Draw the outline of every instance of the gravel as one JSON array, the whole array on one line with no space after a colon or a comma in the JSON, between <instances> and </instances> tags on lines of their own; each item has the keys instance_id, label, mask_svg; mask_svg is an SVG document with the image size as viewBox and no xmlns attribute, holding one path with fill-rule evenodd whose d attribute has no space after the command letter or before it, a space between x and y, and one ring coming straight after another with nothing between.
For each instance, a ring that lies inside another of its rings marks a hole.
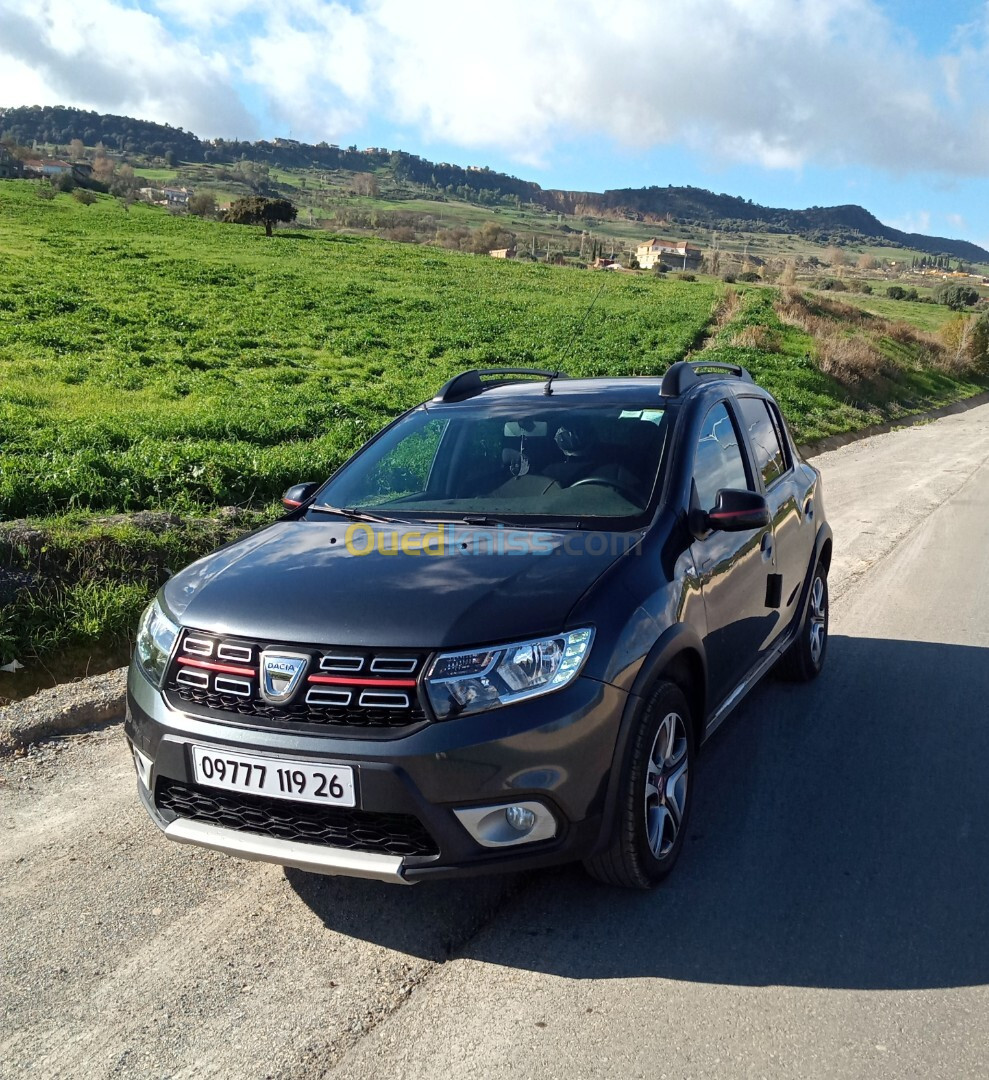
<instances>
[{"instance_id":1,"label":"gravel","mask_svg":"<svg viewBox=\"0 0 989 1080\"><path fill-rule=\"evenodd\" d=\"M125 709L126 668L120 668L113 671L41 691L21 701L0 708L0 754L10 754L38 740L81 730L121 718Z\"/></svg>"}]
</instances>

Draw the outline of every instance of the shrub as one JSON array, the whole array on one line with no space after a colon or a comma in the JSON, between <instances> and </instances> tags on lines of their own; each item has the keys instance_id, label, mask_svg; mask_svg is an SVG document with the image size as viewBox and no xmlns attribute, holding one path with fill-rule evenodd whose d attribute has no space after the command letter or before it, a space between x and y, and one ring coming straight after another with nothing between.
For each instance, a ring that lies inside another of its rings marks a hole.
<instances>
[{"instance_id":1,"label":"shrub","mask_svg":"<svg viewBox=\"0 0 989 1080\"><path fill-rule=\"evenodd\" d=\"M827 291L834 291L836 292L847 291L847 287L844 282L839 279L832 277L819 278L815 283L814 287L820 290Z\"/></svg>"},{"instance_id":2,"label":"shrub","mask_svg":"<svg viewBox=\"0 0 989 1080\"><path fill-rule=\"evenodd\" d=\"M738 275L738 281L750 283L760 281L761 279L760 275L755 271L747 271Z\"/></svg>"},{"instance_id":3,"label":"shrub","mask_svg":"<svg viewBox=\"0 0 989 1080\"><path fill-rule=\"evenodd\" d=\"M722 279L725 283L732 284L736 282L736 276L732 273L725 273Z\"/></svg>"},{"instance_id":4,"label":"shrub","mask_svg":"<svg viewBox=\"0 0 989 1080\"><path fill-rule=\"evenodd\" d=\"M782 338L779 330L761 325L751 324L738 329L732 336L731 344L738 347L755 349L764 352L776 353L780 351Z\"/></svg>"},{"instance_id":5,"label":"shrub","mask_svg":"<svg viewBox=\"0 0 989 1080\"><path fill-rule=\"evenodd\" d=\"M84 205L91 205L96 202L96 197L94 193L83 188L76 188L73 193L74 199Z\"/></svg>"},{"instance_id":6,"label":"shrub","mask_svg":"<svg viewBox=\"0 0 989 1080\"><path fill-rule=\"evenodd\" d=\"M216 200L213 194L209 192L197 192L190 196L187 202L187 208L189 213L195 216L204 217L214 217L217 212L217 205Z\"/></svg>"},{"instance_id":7,"label":"shrub","mask_svg":"<svg viewBox=\"0 0 989 1080\"><path fill-rule=\"evenodd\" d=\"M41 200L50 201L55 199L56 191L48 181L42 181L36 190L36 194Z\"/></svg>"},{"instance_id":8,"label":"shrub","mask_svg":"<svg viewBox=\"0 0 989 1080\"><path fill-rule=\"evenodd\" d=\"M978 290L971 286L946 282L935 290L934 299L938 303L959 311L976 304L980 298Z\"/></svg>"},{"instance_id":9,"label":"shrub","mask_svg":"<svg viewBox=\"0 0 989 1080\"><path fill-rule=\"evenodd\" d=\"M687 272L679 272L673 275L675 279L686 282L693 282L697 280L694 274Z\"/></svg>"},{"instance_id":10,"label":"shrub","mask_svg":"<svg viewBox=\"0 0 989 1080\"><path fill-rule=\"evenodd\" d=\"M887 287L886 294L888 298L896 300L903 300L906 296L906 291L902 286L896 285Z\"/></svg>"}]
</instances>

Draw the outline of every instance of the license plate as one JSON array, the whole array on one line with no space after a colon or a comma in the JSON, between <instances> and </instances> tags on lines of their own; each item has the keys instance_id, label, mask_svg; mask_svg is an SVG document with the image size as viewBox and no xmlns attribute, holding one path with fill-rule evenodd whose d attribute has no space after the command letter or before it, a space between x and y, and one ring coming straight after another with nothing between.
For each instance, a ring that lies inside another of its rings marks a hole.
<instances>
[{"instance_id":1,"label":"license plate","mask_svg":"<svg viewBox=\"0 0 989 1080\"><path fill-rule=\"evenodd\" d=\"M330 763L316 763L232 753L198 745L191 745L196 783L201 785L235 792L255 794L274 798L326 805L354 807L356 802L353 769L348 766Z\"/></svg>"}]
</instances>

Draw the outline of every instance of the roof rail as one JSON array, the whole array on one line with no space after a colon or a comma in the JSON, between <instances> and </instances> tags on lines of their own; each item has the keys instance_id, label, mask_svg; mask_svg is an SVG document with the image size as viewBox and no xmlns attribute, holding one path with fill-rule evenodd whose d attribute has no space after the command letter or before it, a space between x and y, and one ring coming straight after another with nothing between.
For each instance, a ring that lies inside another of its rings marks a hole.
<instances>
[{"instance_id":1,"label":"roof rail","mask_svg":"<svg viewBox=\"0 0 989 1080\"><path fill-rule=\"evenodd\" d=\"M753 382L751 374L743 366L703 360L676 362L664 374L660 392L662 396L676 397L684 393L691 387L709 377L722 377L722 373L729 374L744 381Z\"/></svg>"},{"instance_id":2,"label":"roof rail","mask_svg":"<svg viewBox=\"0 0 989 1080\"><path fill-rule=\"evenodd\" d=\"M483 369L474 369L466 371L449 380L437 393L432 400L438 403L457 402L474 396L492 388L517 382L524 381L511 376L534 376L547 380L545 391L548 394L552 393L551 385L554 380L568 377L559 371L551 371L529 368L498 367ZM503 376L483 383L482 378L491 376Z\"/></svg>"}]
</instances>

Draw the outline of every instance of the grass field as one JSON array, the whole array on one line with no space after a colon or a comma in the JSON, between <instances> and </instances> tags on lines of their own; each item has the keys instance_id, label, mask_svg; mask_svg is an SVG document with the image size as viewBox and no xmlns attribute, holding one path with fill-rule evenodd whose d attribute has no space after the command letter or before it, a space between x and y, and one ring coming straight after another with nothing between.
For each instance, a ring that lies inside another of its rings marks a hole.
<instances>
[{"instance_id":1,"label":"grass field","mask_svg":"<svg viewBox=\"0 0 989 1080\"><path fill-rule=\"evenodd\" d=\"M694 345L710 317L716 286L586 274L315 232L282 232L267 240L261 230L179 218L137 204L127 212L111 197L84 208L66 195L44 204L26 183L0 186L0 212L7 223L0 244L0 515L49 515L80 508L113 511L163 507L191 511L207 506L265 502L297 478L324 475L389 417L432 393L447 376L466 367L495 364L556 366L570 349L567 366L576 373L659 372ZM577 342L572 334L603 283L602 290Z\"/></svg>"},{"instance_id":2,"label":"grass field","mask_svg":"<svg viewBox=\"0 0 989 1080\"><path fill-rule=\"evenodd\" d=\"M28 518L28 525L0 525L0 662L125 639L142 604L167 573L227 537L234 526L183 526L233 504L248 511L239 528L274 515L279 493L292 482L324 477L388 419L431 394L449 375L471 366L522 365L565 369L572 374L656 374L700 345L727 298L723 283L591 272L499 260L316 230L291 229L266 239L262 230L170 215L163 210L104 197L85 207L67 194L43 202L29 181L0 181L0 519ZM844 380L822 369L813 335L782 323L773 306L776 290L754 287L716 326L713 357L744 361L779 396L798 440L809 440L975 393L982 382L934 369L921 343L882 347L883 327L870 332L886 358L881 381ZM178 514L165 531L101 516L146 510ZM881 300L907 310L926 306Z\"/></svg>"},{"instance_id":3,"label":"grass field","mask_svg":"<svg viewBox=\"0 0 989 1080\"><path fill-rule=\"evenodd\" d=\"M93 515L151 509L198 515L232 504L271 514L280 491L297 480L323 477L390 417L431 394L453 373L475 365L563 365L573 373L658 373L699 342L721 286L583 273L317 232L284 231L267 240L261 230L184 218L105 197L86 208L65 194L43 203L28 182L3 182L0 191L0 518L30 518L29 544L21 528L0 533L0 662L125 634L165 571L214 546L218 537L202 529L155 563L159 571L123 573L127 559L104 555L136 543L135 534L119 524L93 522ZM31 583L4 596L4 576ZM60 553L60 574L40 551ZM141 544L162 547L146 529Z\"/></svg>"}]
</instances>

